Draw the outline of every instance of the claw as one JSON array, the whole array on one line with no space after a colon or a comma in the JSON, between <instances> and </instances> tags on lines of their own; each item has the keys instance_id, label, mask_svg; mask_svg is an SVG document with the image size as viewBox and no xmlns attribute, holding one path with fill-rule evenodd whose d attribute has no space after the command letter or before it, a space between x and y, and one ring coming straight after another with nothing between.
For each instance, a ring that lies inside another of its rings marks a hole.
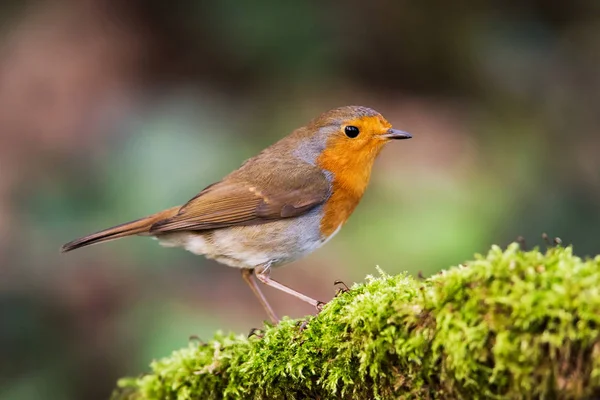
<instances>
[{"instance_id":1,"label":"claw","mask_svg":"<svg viewBox=\"0 0 600 400\"><path fill-rule=\"evenodd\" d=\"M198 343L199 346L206 346L207 344L197 335L190 335L188 339L189 342L194 342Z\"/></svg>"},{"instance_id":2,"label":"claw","mask_svg":"<svg viewBox=\"0 0 600 400\"><path fill-rule=\"evenodd\" d=\"M320 312L321 312L326 303L322 302L323 301L318 301L316 307L317 311Z\"/></svg>"},{"instance_id":3,"label":"claw","mask_svg":"<svg viewBox=\"0 0 600 400\"><path fill-rule=\"evenodd\" d=\"M260 329L256 328L252 328L248 334L248 338L255 336L261 339L265 336L264 335Z\"/></svg>"},{"instance_id":4,"label":"claw","mask_svg":"<svg viewBox=\"0 0 600 400\"><path fill-rule=\"evenodd\" d=\"M339 287L339 291L345 293L350 291L349 287L342 281L340 280L336 280L335 282L334 280L334 285L341 285L344 287L340 288Z\"/></svg>"}]
</instances>

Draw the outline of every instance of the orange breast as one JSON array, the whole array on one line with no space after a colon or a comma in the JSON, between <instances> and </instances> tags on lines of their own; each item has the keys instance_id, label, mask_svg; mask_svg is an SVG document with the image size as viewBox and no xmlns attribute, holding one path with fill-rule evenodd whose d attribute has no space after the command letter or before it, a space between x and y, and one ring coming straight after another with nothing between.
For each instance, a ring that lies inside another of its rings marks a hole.
<instances>
[{"instance_id":1,"label":"orange breast","mask_svg":"<svg viewBox=\"0 0 600 400\"><path fill-rule=\"evenodd\" d=\"M325 205L323 211L324 213L321 221L320 228L321 233L324 238L328 237L348 219L360 201L360 197L354 195L342 189L335 190L336 185L334 183L334 189L333 193Z\"/></svg>"},{"instance_id":2,"label":"orange breast","mask_svg":"<svg viewBox=\"0 0 600 400\"><path fill-rule=\"evenodd\" d=\"M349 152L335 144L330 144L317 159L317 165L333 174L332 194L324 206L324 212L320 227L321 233L325 237L330 236L341 224L345 223L360 201L368 184L374 159L378 151L355 152Z\"/></svg>"}]
</instances>

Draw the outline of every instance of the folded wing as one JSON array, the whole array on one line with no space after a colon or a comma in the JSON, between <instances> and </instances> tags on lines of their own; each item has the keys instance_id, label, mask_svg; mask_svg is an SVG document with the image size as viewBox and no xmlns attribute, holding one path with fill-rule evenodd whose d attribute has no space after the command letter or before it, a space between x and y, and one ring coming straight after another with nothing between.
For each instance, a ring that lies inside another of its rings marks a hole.
<instances>
[{"instance_id":1,"label":"folded wing","mask_svg":"<svg viewBox=\"0 0 600 400\"><path fill-rule=\"evenodd\" d=\"M279 219L296 217L323 203L330 195L330 183L320 170L315 169L307 176L306 172L302 175L302 179L295 184L289 181L281 184L262 185L234 179L230 179L219 182L208 187L182 207L175 216L155 223L150 230L150 234L157 234L178 231L191 231L215 229L234 226L259 224Z\"/></svg>"}]
</instances>

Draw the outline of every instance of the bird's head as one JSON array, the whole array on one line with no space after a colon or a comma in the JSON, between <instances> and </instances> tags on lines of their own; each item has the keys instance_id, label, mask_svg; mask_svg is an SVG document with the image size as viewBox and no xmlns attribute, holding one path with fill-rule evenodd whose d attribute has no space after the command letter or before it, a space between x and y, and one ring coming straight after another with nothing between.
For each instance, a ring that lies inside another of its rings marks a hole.
<instances>
[{"instance_id":1,"label":"bird's head","mask_svg":"<svg viewBox=\"0 0 600 400\"><path fill-rule=\"evenodd\" d=\"M322 133L326 133L326 147L339 149L341 153L353 154L375 151L375 156L388 141L402 139L410 139L411 135L403 131L393 129L391 124L378 112L370 108L359 106L346 106L327 111L312 121L309 126L316 136L322 137Z\"/></svg>"},{"instance_id":2,"label":"bird's head","mask_svg":"<svg viewBox=\"0 0 600 400\"><path fill-rule=\"evenodd\" d=\"M364 190L369 180L372 166L377 156L385 145L392 140L408 139L413 137L406 132L392 128L391 124L378 112L370 108L359 106L346 106L327 111L312 121L306 128L311 135L307 140L313 144L312 149L318 148L317 165L333 174L337 181L345 183L358 189Z\"/></svg>"}]
</instances>

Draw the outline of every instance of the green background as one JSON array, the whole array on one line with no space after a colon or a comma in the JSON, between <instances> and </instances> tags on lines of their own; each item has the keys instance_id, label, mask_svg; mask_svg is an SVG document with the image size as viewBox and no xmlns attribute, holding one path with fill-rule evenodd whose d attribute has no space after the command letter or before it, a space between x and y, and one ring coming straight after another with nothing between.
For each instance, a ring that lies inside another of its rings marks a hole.
<instances>
[{"instance_id":1,"label":"green background","mask_svg":"<svg viewBox=\"0 0 600 400\"><path fill-rule=\"evenodd\" d=\"M268 145L325 110L342 105L358 104L376 108L397 128L413 133L414 139L390 144L381 154L365 198L340 234L315 254L273 274L276 278L311 296L327 301L334 293L333 280L362 281L379 266L388 273L431 274L488 249L491 244L505 245L521 235L535 245L543 231L574 244L577 255L599 253L600 191L600 3L593 1L446 1L246 2L66 0L54 1L5 2L0 7L0 375L0 399L105 399L119 377L142 372L150 361L186 344L190 335L209 338L215 330L245 332L262 324L265 314L236 271L177 249L164 249L148 238L133 238L61 255L59 246L75 237L182 203ZM265 288L278 313L298 317L314 311L292 298Z\"/></svg>"}]
</instances>

